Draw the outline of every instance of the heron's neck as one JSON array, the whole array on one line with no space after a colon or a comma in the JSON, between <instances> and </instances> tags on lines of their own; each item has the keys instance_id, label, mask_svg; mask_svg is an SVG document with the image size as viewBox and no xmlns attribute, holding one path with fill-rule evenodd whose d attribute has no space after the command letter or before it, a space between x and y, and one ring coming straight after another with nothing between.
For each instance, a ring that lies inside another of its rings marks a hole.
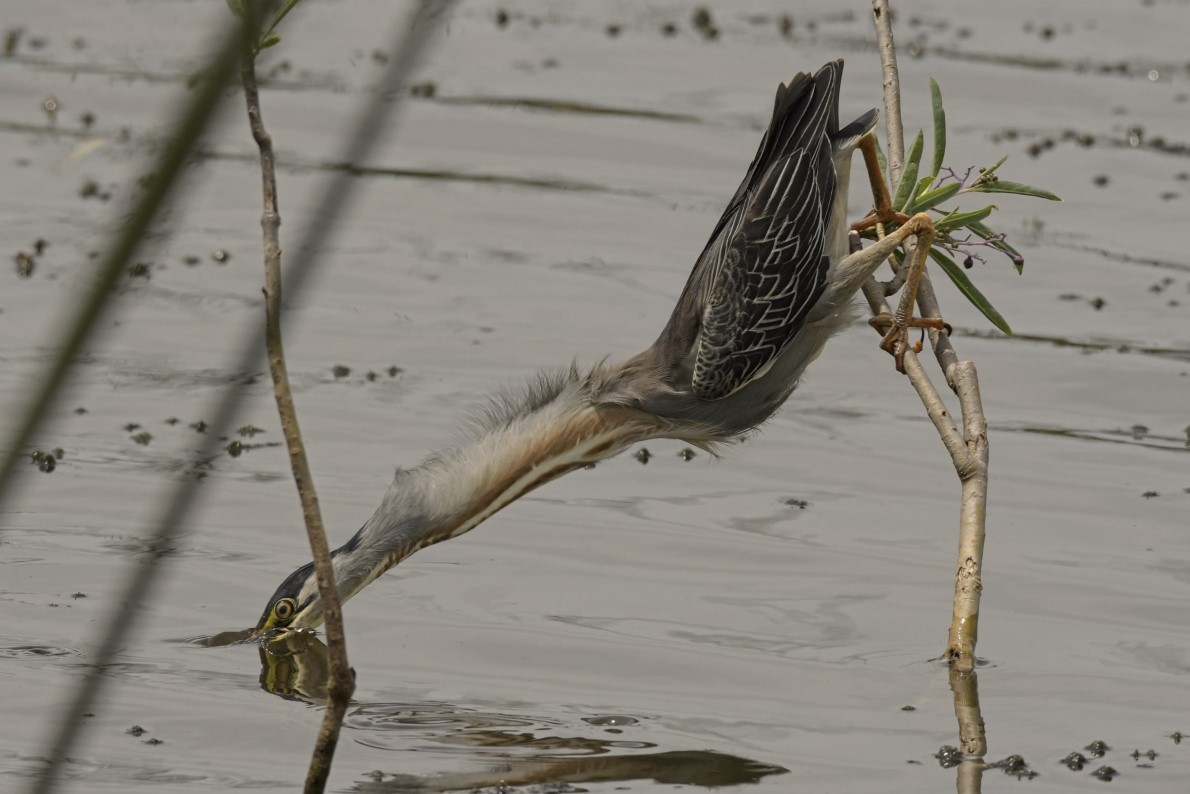
<instances>
[{"instance_id":1,"label":"heron's neck","mask_svg":"<svg viewBox=\"0 0 1190 794\"><path fill-rule=\"evenodd\" d=\"M603 400L591 377L572 372L568 378L495 403L470 439L455 449L432 456L415 468L398 471L380 506L360 531L335 554L340 590L345 600L383 573L419 549L464 534L507 505L537 487L575 469L618 454L634 442L655 436L660 428L642 412Z\"/></svg>"}]
</instances>

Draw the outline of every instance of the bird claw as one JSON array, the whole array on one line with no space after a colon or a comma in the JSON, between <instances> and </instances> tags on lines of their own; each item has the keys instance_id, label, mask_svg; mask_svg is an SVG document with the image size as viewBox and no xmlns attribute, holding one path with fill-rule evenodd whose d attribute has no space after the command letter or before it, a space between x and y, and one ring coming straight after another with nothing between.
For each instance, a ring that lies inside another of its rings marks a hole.
<instances>
[{"instance_id":1,"label":"bird claw","mask_svg":"<svg viewBox=\"0 0 1190 794\"><path fill-rule=\"evenodd\" d=\"M902 374L906 373L904 362L905 356L910 348L909 333L910 328L930 329L944 331L949 336L953 328L941 318L923 318L913 317L899 319L890 314L881 314L870 319L869 324L883 335L880 348L894 357L897 371ZM916 354L923 350L924 340L920 340L911 347Z\"/></svg>"},{"instance_id":2,"label":"bird claw","mask_svg":"<svg viewBox=\"0 0 1190 794\"><path fill-rule=\"evenodd\" d=\"M874 210L867 216L861 220L851 225L850 231L862 232L879 224L887 224L892 223L900 226L905 224L910 220L910 216L891 210L884 212L878 210Z\"/></svg>"}]
</instances>

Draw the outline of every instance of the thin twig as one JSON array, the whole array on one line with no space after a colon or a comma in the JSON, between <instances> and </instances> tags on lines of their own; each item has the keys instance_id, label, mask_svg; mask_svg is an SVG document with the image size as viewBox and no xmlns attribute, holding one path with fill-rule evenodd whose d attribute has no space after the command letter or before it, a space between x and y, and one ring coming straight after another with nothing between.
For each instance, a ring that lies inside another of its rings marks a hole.
<instances>
[{"instance_id":1,"label":"thin twig","mask_svg":"<svg viewBox=\"0 0 1190 794\"><path fill-rule=\"evenodd\" d=\"M960 360L948 336L938 331L929 331L935 356L950 386L959 397L964 429L961 435L913 351L906 354L906 366L912 382L942 438L962 484L959 556L956 578L954 606L946 656L958 672L974 670L986 511L988 449L987 432L974 363ZM882 65L890 175L900 175L904 151L899 82L888 0L872 0L873 14ZM916 295L921 316L942 317L928 274L924 273ZM873 294L873 288L865 286L865 295Z\"/></svg>"},{"instance_id":2,"label":"thin twig","mask_svg":"<svg viewBox=\"0 0 1190 794\"><path fill-rule=\"evenodd\" d=\"M311 759L305 786L305 792L323 792L328 778L341 725L355 688L354 671L349 667L341 604L315 487L300 429L288 376L282 341L281 324L282 289L281 272L280 224L273 143L263 123L255 68L256 42L247 38L241 68L241 78L251 132L260 152L263 198L262 229L265 272L266 352L281 424L302 509L324 612L328 649L327 705Z\"/></svg>"},{"instance_id":3,"label":"thin twig","mask_svg":"<svg viewBox=\"0 0 1190 794\"><path fill-rule=\"evenodd\" d=\"M891 12L887 0L873 0L873 11L883 79L884 115L887 134L889 184L896 185L899 179L904 157L904 139L900 106L900 93L899 73L891 26Z\"/></svg>"}]
</instances>

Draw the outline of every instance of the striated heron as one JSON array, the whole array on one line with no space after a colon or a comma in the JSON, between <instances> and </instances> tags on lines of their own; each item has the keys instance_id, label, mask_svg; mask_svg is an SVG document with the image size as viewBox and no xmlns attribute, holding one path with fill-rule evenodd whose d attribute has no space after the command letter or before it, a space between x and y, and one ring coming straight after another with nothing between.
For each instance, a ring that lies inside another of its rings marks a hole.
<instances>
[{"instance_id":1,"label":"striated heron","mask_svg":"<svg viewBox=\"0 0 1190 794\"><path fill-rule=\"evenodd\" d=\"M862 143L870 172L875 153L870 136L878 115L874 108L843 128L839 126L838 105L843 63L840 59L778 87L772 119L746 175L711 234L661 335L647 350L623 362L543 372L518 391L494 395L482 411L467 443L430 457L416 468L398 470L379 507L358 532L332 553L337 585L344 602L416 550L463 534L516 499L565 473L615 455L642 440L662 437L678 439L707 449L758 427L783 404L830 337L854 320L853 299L860 286L909 234L919 233L919 261L929 247L928 221L898 217L901 229L850 255L846 209L852 154ZM312 563L285 578L267 604L256 630L317 627L324 618ZM897 355L900 369L909 327L938 327L939 321L914 319L910 310L882 320L889 329L883 347ZM885 198L883 211L869 217L869 224L893 218Z\"/></svg>"}]
</instances>

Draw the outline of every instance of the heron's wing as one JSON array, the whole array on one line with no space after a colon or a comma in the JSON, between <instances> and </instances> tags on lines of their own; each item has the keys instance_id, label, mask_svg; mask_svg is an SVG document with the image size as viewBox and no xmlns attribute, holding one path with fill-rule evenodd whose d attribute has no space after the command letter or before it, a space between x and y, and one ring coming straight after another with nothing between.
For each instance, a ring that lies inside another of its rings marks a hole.
<instances>
[{"instance_id":1,"label":"heron's wing","mask_svg":"<svg viewBox=\"0 0 1190 794\"><path fill-rule=\"evenodd\" d=\"M701 399L721 399L764 373L805 322L807 314L825 289L829 259L825 256L826 226L836 185L828 127L837 112L837 72L829 63L772 124L763 144L738 201L733 201L697 265L707 269L691 389ZM768 162L761 162L771 138L779 141L767 151ZM778 93L778 109L784 98Z\"/></svg>"}]
</instances>

